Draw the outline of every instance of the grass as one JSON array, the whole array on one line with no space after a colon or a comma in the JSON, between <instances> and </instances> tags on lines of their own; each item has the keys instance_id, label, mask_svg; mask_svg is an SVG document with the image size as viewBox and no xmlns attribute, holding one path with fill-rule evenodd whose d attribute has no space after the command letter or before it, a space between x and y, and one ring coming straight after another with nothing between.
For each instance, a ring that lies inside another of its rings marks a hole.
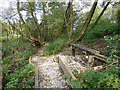
<instances>
[{"instance_id":1,"label":"grass","mask_svg":"<svg viewBox=\"0 0 120 90\"><path fill-rule=\"evenodd\" d=\"M10 39L6 40L6 39L3 40L2 47L2 53L3 51L2 60L2 64L3 62L2 69L3 69L2 72L4 77L3 78L3 87L6 88L12 87L15 88L33 88L34 86L35 80L33 79L35 79L34 75L35 73L35 69L34 69L35 67L30 64L29 63L29 57L35 54L37 50L37 47L32 47L32 43L20 38L19 37L19 41L15 40L17 41L13 41Z\"/></svg>"}]
</instances>

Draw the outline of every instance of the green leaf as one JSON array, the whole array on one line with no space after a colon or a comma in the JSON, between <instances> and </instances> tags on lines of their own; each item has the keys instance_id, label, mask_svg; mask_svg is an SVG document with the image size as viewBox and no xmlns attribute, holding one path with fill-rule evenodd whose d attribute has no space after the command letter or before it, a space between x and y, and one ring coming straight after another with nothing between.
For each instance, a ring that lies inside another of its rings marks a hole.
<instances>
[{"instance_id":1,"label":"green leaf","mask_svg":"<svg viewBox=\"0 0 120 90\"><path fill-rule=\"evenodd\" d=\"M69 85L76 87L79 87L80 86L80 82L77 80L73 80L72 83L71 81Z\"/></svg>"}]
</instances>

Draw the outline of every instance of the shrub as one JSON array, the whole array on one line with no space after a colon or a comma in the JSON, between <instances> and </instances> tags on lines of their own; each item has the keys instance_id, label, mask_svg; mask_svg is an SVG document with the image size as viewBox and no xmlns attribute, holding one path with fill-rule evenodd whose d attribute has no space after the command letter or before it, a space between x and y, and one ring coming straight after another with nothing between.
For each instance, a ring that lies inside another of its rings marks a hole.
<instances>
[{"instance_id":1,"label":"shrub","mask_svg":"<svg viewBox=\"0 0 120 90\"><path fill-rule=\"evenodd\" d=\"M120 23L110 23L112 24L103 25L99 25L94 28L95 29L88 28L85 33L82 39L82 42L92 43L93 42L100 38L102 38L107 35L114 35L119 33L119 27L118 27L120 24Z\"/></svg>"},{"instance_id":2,"label":"shrub","mask_svg":"<svg viewBox=\"0 0 120 90\"><path fill-rule=\"evenodd\" d=\"M64 51L64 46L66 43L68 39L68 35L66 34L61 37L56 39L51 43L52 42L47 43L46 49L45 50L45 54L48 55L55 54L61 52L63 49ZM62 47L62 48L61 49L61 47Z\"/></svg>"},{"instance_id":3,"label":"shrub","mask_svg":"<svg viewBox=\"0 0 120 90\"><path fill-rule=\"evenodd\" d=\"M116 34L118 35L110 36L106 36L104 37L108 45L105 49L106 55L109 56L117 55L120 56L120 35Z\"/></svg>"},{"instance_id":4,"label":"shrub","mask_svg":"<svg viewBox=\"0 0 120 90\"><path fill-rule=\"evenodd\" d=\"M120 9L118 9L117 14L117 21L119 24L120 20Z\"/></svg>"},{"instance_id":5,"label":"shrub","mask_svg":"<svg viewBox=\"0 0 120 90\"><path fill-rule=\"evenodd\" d=\"M13 41L9 39L8 41L6 40L4 40L2 50L3 51L2 68L3 69L2 72L4 77L3 78L3 87L5 88L10 87L19 88L23 87L21 88L30 88L34 87L34 78L35 80L34 75L35 71L34 69L35 67L30 64L29 65L29 60L28 60L30 56L31 56L37 51L37 47L32 48L32 43L22 39L19 39L19 41Z\"/></svg>"},{"instance_id":6,"label":"shrub","mask_svg":"<svg viewBox=\"0 0 120 90\"><path fill-rule=\"evenodd\" d=\"M119 72L118 67L117 67L113 65L110 66L106 68L106 69L102 71L98 71L86 70L88 72L84 73L86 74L82 73L77 74L78 80L75 80L71 81L70 85L74 86L72 87L81 88L102 88L100 87L107 88L120 88L120 83Z\"/></svg>"}]
</instances>

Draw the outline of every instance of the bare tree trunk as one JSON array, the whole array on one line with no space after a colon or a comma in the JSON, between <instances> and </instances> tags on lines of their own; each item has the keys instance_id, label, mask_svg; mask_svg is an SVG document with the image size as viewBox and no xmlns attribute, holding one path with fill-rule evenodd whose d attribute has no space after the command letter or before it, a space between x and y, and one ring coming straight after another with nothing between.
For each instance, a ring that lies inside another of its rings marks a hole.
<instances>
[{"instance_id":1,"label":"bare tree trunk","mask_svg":"<svg viewBox=\"0 0 120 90\"><path fill-rule=\"evenodd\" d=\"M43 18L45 26L45 37L44 35L45 41L48 41L48 31L47 18L45 16L46 12L45 11L45 4L43 3L42 2L43 6Z\"/></svg>"},{"instance_id":2,"label":"bare tree trunk","mask_svg":"<svg viewBox=\"0 0 120 90\"><path fill-rule=\"evenodd\" d=\"M45 41L48 41L48 29L47 20L45 20Z\"/></svg>"},{"instance_id":3,"label":"bare tree trunk","mask_svg":"<svg viewBox=\"0 0 120 90\"><path fill-rule=\"evenodd\" d=\"M5 27L3 23L2 24L5 28L5 29L7 32L7 42L8 40L8 31L9 33L9 35L14 42L15 40L11 33L10 32L11 28L10 30L10 25L9 28L7 28ZM9 31L7 30L9 29Z\"/></svg>"},{"instance_id":4,"label":"bare tree trunk","mask_svg":"<svg viewBox=\"0 0 120 90\"><path fill-rule=\"evenodd\" d=\"M95 0L93 5L87 18L86 21L80 31L78 35L76 36L78 37L71 42L75 42L79 40L82 36L86 30L91 20L97 5L98 0Z\"/></svg>"},{"instance_id":5,"label":"bare tree trunk","mask_svg":"<svg viewBox=\"0 0 120 90\"><path fill-rule=\"evenodd\" d=\"M44 2L42 2L43 8L43 20L45 23L45 6ZM46 36L45 38L45 32L44 35L44 42L45 40ZM43 26L43 28L44 28L44 27Z\"/></svg>"},{"instance_id":6,"label":"bare tree trunk","mask_svg":"<svg viewBox=\"0 0 120 90\"><path fill-rule=\"evenodd\" d=\"M11 25L12 29L16 31L25 39L31 42L34 42L32 40L28 38L24 35L23 35L21 31L14 27L10 22L11 21L7 21L9 22L9 25Z\"/></svg>"},{"instance_id":7,"label":"bare tree trunk","mask_svg":"<svg viewBox=\"0 0 120 90\"><path fill-rule=\"evenodd\" d=\"M24 38L27 38L25 39L35 43L37 46L41 46L40 41L39 43L38 39L36 39L33 37L32 36L30 32L30 28L26 25L25 21L24 21L20 12L19 4L19 0L17 0L17 9L20 19L28 32L28 33L30 37L30 39L25 36L18 30L13 26L11 26L15 29L13 30L17 30L21 36L22 35Z\"/></svg>"},{"instance_id":8,"label":"bare tree trunk","mask_svg":"<svg viewBox=\"0 0 120 90\"><path fill-rule=\"evenodd\" d=\"M72 35L74 22L73 14L73 10L72 1L70 6L71 12L71 27L70 31L69 40L71 39Z\"/></svg>"},{"instance_id":9,"label":"bare tree trunk","mask_svg":"<svg viewBox=\"0 0 120 90\"><path fill-rule=\"evenodd\" d=\"M23 19L22 14L21 16L19 5L19 0L17 0L17 11L19 15L20 19L28 32L29 35L31 39L34 39L31 34L30 31L29 27L28 27Z\"/></svg>"},{"instance_id":10,"label":"bare tree trunk","mask_svg":"<svg viewBox=\"0 0 120 90\"><path fill-rule=\"evenodd\" d=\"M69 1L68 6L65 12L65 16L64 21L62 33L65 33L67 30L69 33L68 28L68 23L71 13L71 8L70 8L72 4L73 3Z\"/></svg>"},{"instance_id":11,"label":"bare tree trunk","mask_svg":"<svg viewBox=\"0 0 120 90\"><path fill-rule=\"evenodd\" d=\"M30 4L31 13L33 20L37 30L38 36L38 41L40 41L40 35L39 28L37 24L37 20L36 22L35 18L33 14L33 10L34 11L32 6L30 2L28 0L29 6Z\"/></svg>"},{"instance_id":12,"label":"bare tree trunk","mask_svg":"<svg viewBox=\"0 0 120 90\"><path fill-rule=\"evenodd\" d=\"M110 3L111 2L107 2L106 6L104 7L102 11L93 25L92 28L94 28L97 24L99 20L107 8Z\"/></svg>"}]
</instances>

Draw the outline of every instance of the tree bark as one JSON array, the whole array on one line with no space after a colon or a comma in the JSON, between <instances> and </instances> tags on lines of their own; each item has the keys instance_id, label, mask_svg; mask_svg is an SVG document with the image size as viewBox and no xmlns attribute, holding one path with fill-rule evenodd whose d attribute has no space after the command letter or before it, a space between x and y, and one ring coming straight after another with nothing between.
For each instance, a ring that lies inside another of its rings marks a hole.
<instances>
[{"instance_id":1,"label":"tree bark","mask_svg":"<svg viewBox=\"0 0 120 90\"><path fill-rule=\"evenodd\" d=\"M45 41L48 41L48 29L47 20L45 20Z\"/></svg>"},{"instance_id":2,"label":"tree bark","mask_svg":"<svg viewBox=\"0 0 120 90\"><path fill-rule=\"evenodd\" d=\"M38 41L40 41L40 35L39 28L37 24L37 20L36 22L33 12L35 10L31 9L33 8L30 2L28 0L28 2L30 6L31 14L35 25L37 30L38 36Z\"/></svg>"},{"instance_id":3,"label":"tree bark","mask_svg":"<svg viewBox=\"0 0 120 90\"><path fill-rule=\"evenodd\" d=\"M68 28L68 23L71 13L71 8L70 8L72 4L73 3L69 1L67 8L65 12L65 16L64 20L62 33L66 33L67 30L69 33Z\"/></svg>"},{"instance_id":4,"label":"tree bark","mask_svg":"<svg viewBox=\"0 0 120 90\"><path fill-rule=\"evenodd\" d=\"M1 24L4 26L5 30L7 33L7 40L8 42L8 38L10 36L13 41L15 41L14 37L13 36L10 32L11 30L9 25L9 28L7 28L5 27L3 23ZM9 36L8 35L8 31L9 33ZM9 29L9 31L7 30Z\"/></svg>"},{"instance_id":5,"label":"tree bark","mask_svg":"<svg viewBox=\"0 0 120 90\"><path fill-rule=\"evenodd\" d=\"M93 25L92 28L94 28L97 24L103 14L107 8L110 3L111 2L107 2L106 6L104 7L102 11Z\"/></svg>"},{"instance_id":6,"label":"tree bark","mask_svg":"<svg viewBox=\"0 0 120 90\"><path fill-rule=\"evenodd\" d=\"M8 22L10 26L11 24L12 29L16 31L25 39L31 42L34 42L32 40L28 38L24 35L23 35L21 31L14 27L10 22L9 20Z\"/></svg>"},{"instance_id":7,"label":"tree bark","mask_svg":"<svg viewBox=\"0 0 120 90\"><path fill-rule=\"evenodd\" d=\"M71 27L70 31L69 40L71 39L73 30L74 21L73 14L73 9L72 2L71 0L70 10L71 8L70 12L71 10Z\"/></svg>"},{"instance_id":8,"label":"tree bark","mask_svg":"<svg viewBox=\"0 0 120 90\"><path fill-rule=\"evenodd\" d=\"M28 32L28 33L30 37L30 39L25 36L18 30L19 34L23 36L25 38L27 38L25 39L35 43L37 46L41 46L40 41L39 43L38 39L36 39L32 36L30 32L30 28L28 27L23 19L23 18L20 12L19 4L19 0L17 0L17 9L20 19ZM17 30L13 25L12 27L16 30Z\"/></svg>"},{"instance_id":9,"label":"tree bark","mask_svg":"<svg viewBox=\"0 0 120 90\"><path fill-rule=\"evenodd\" d=\"M71 41L74 42L75 42L81 39L82 36L86 30L91 20L97 5L98 1L99 0L95 0L93 5L87 18L86 21L80 31L78 35L76 36L78 37Z\"/></svg>"},{"instance_id":10,"label":"tree bark","mask_svg":"<svg viewBox=\"0 0 120 90\"><path fill-rule=\"evenodd\" d=\"M17 11L19 15L20 19L28 32L29 35L31 39L34 39L31 34L30 32L30 28L28 27L23 19L23 18L20 12L19 4L19 0L17 0Z\"/></svg>"},{"instance_id":11,"label":"tree bark","mask_svg":"<svg viewBox=\"0 0 120 90\"><path fill-rule=\"evenodd\" d=\"M44 37L45 39L43 40L48 41L48 31L47 18L45 16L46 13L45 8L45 4L43 3L42 2L43 6L43 18L45 26L45 32Z\"/></svg>"}]
</instances>

